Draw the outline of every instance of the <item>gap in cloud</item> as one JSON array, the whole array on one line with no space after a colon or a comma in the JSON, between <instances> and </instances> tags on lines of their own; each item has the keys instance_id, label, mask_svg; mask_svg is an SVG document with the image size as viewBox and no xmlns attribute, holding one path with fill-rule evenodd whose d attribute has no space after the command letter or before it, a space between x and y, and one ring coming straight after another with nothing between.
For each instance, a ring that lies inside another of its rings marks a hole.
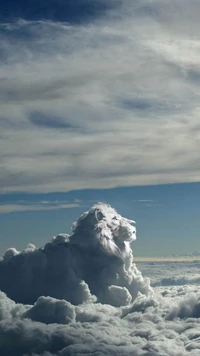
<instances>
[{"instance_id":1,"label":"gap in cloud","mask_svg":"<svg viewBox=\"0 0 200 356\"><path fill-rule=\"evenodd\" d=\"M74 129L75 127L67 122L67 121L61 118L56 116L52 116L52 115L48 113L49 114L38 112L31 112L33 113L29 114L29 121L34 125L38 127L43 127L52 129Z\"/></svg>"},{"instance_id":2,"label":"gap in cloud","mask_svg":"<svg viewBox=\"0 0 200 356\"><path fill-rule=\"evenodd\" d=\"M22 0L17 1L13 0L3 0L0 4L0 21L4 22L16 20L20 18L27 20L48 20L55 21L66 22L74 24L79 24L87 22L95 19L104 15L106 11L116 6L119 2L119 0L112 0L108 1L104 0L60 0L29 0L28 3L26 1Z\"/></svg>"},{"instance_id":3,"label":"gap in cloud","mask_svg":"<svg viewBox=\"0 0 200 356\"><path fill-rule=\"evenodd\" d=\"M121 102L122 106L127 109L134 110L140 110L145 111L143 110L148 110L152 109L152 104L151 102L144 99L136 98L128 98L126 99L122 99Z\"/></svg>"},{"instance_id":4,"label":"gap in cloud","mask_svg":"<svg viewBox=\"0 0 200 356\"><path fill-rule=\"evenodd\" d=\"M173 102L170 98L170 102L166 97L165 101L159 101L149 98L128 97L124 98L119 98L118 102L120 106L124 109L128 110L135 111L139 114L140 113L144 114L144 113L149 115L158 112L162 113L162 115L167 114L170 112L174 113L182 111L185 109L185 105L186 104L181 101L177 102L177 101Z\"/></svg>"}]
</instances>

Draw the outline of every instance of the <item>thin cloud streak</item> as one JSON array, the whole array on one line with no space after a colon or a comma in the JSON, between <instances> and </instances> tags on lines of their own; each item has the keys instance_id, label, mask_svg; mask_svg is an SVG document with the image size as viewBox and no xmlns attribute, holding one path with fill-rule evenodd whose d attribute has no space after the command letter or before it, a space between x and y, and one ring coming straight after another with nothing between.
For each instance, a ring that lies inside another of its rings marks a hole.
<instances>
[{"instance_id":1,"label":"thin cloud streak","mask_svg":"<svg viewBox=\"0 0 200 356\"><path fill-rule=\"evenodd\" d=\"M15 212L35 211L44 211L53 210L64 209L77 208L81 206L77 203L73 203L57 202L56 203L50 202L40 202L37 204L25 204L21 203L7 204L0 204L0 214L5 214Z\"/></svg>"}]
</instances>

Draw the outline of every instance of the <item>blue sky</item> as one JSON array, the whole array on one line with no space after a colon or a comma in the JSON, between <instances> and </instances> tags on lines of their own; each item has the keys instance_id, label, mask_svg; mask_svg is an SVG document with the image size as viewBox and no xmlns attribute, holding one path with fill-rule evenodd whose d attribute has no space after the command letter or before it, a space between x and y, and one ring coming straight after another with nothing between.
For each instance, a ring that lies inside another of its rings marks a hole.
<instances>
[{"instance_id":1,"label":"blue sky","mask_svg":"<svg viewBox=\"0 0 200 356\"><path fill-rule=\"evenodd\" d=\"M96 201L101 200L113 205L119 212L137 220L138 239L134 247L137 255L161 255L189 253L200 249L198 238L198 207L200 172L199 150L200 134L199 114L200 90L199 86L200 70L199 59L200 43L198 38L200 29L199 20L200 3L196 0L177 0L175 4L172 0L139 0L135 1L123 0L30 1L28 6L24 1L15 2L11 0L0 3L0 106L0 192L1 196L0 215L1 252L11 245L21 249L30 241L40 246L54 234L69 231L71 223L85 210Z\"/></svg>"},{"instance_id":2,"label":"blue sky","mask_svg":"<svg viewBox=\"0 0 200 356\"><path fill-rule=\"evenodd\" d=\"M54 235L63 232L70 233L72 224L79 215L90 208L90 206L99 201L103 201L108 203L115 207L122 215L136 220L137 228L137 240L133 244L133 249L136 257L143 256L151 256L149 257L186 254L190 255L195 251L199 250L199 193L200 183L194 183L192 184L175 184L163 185L130 187L109 189L78 190L67 193L27 194L9 194L1 195L2 209L0 216L1 232L1 249L4 250L10 246L14 246L20 249L24 248L29 242L35 243L37 247L42 246ZM6 208L9 212L5 214Z\"/></svg>"}]
</instances>

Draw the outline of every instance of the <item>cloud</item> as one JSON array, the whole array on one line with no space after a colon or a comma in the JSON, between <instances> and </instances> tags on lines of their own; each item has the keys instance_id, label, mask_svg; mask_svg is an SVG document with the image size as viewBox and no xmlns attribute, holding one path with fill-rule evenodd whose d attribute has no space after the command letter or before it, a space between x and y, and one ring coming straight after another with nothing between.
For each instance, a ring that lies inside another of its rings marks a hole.
<instances>
[{"instance_id":1,"label":"cloud","mask_svg":"<svg viewBox=\"0 0 200 356\"><path fill-rule=\"evenodd\" d=\"M198 128L199 102L198 75L199 71L199 43L196 35L199 31L199 22L196 15L199 9L198 1L193 0L190 7L186 1L178 1L175 6L170 0L165 4L159 0L150 3L134 1L111 2L112 9L99 11L100 2L87 2L86 11L88 7L93 7L100 16L91 18L90 24L72 22L45 21L45 16L36 21L24 19L20 21L1 23L1 37L2 51L0 68L1 132L0 150L1 154L1 171L0 180L1 192L21 191L30 192L49 192L88 188L98 188L166 183L199 181L199 132ZM78 8L82 4L78 1L69 6Z\"/></svg>"},{"instance_id":2,"label":"cloud","mask_svg":"<svg viewBox=\"0 0 200 356\"><path fill-rule=\"evenodd\" d=\"M173 286L178 286L182 287L189 286L195 286L199 285L200 281L199 276L199 267L200 265L198 260L183 259L183 260L174 259L174 260L163 261L161 260L155 260L151 262L137 262L138 267L142 272L144 276L148 276L151 280L151 284L154 288L157 287L164 289L164 287L168 287L173 288Z\"/></svg>"},{"instance_id":3,"label":"cloud","mask_svg":"<svg viewBox=\"0 0 200 356\"><path fill-rule=\"evenodd\" d=\"M141 203L145 202L143 203L150 203L148 202L153 203L155 202L155 200L147 199L140 199L138 200L133 200L137 202L143 202Z\"/></svg>"},{"instance_id":4,"label":"cloud","mask_svg":"<svg viewBox=\"0 0 200 356\"><path fill-rule=\"evenodd\" d=\"M199 318L200 316L200 296L193 293L194 294L190 294L179 299L171 308L167 316L168 319L173 319L177 317L182 318ZM200 339L200 334L199 337Z\"/></svg>"},{"instance_id":5,"label":"cloud","mask_svg":"<svg viewBox=\"0 0 200 356\"><path fill-rule=\"evenodd\" d=\"M175 286L181 285L185 285L192 284L197 285L195 284L200 284L200 278L193 278L189 279L184 277L179 278L175 277L170 277L172 278L164 278L159 281L152 284L154 286L164 286L177 285Z\"/></svg>"},{"instance_id":6,"label":"cloud","mask_svg":"<svg viewBox=\"0 0 200 356\"><path fill-rule=\"evenodd\" d=\"M169 298L164 297L156 302L155 298L149 299L143 296L138 296L132 306L123 310L108 305L92 304L73 306L66 302L47 297L42 297L32 306L24 306L25 311L19 308L19 305L11 301L5 294L1 293L1 299L11 311L18 308L20 310L18 317L4 316L0 322L0 330L2 337L0 345L1 355L26 355L31 353L35 355L60 355L83 354L88 356L94 354L103 355L122 355L133 354L139 356L147 356L170 355L177 356L181 355L188 356L197 354L199 350L199 330L198 313L193 311L198 309L199 295L192 295L180 298L174 304ZM39 304L43 304L42 309L38 309ZM42 321L34 321L39 319Z\"/></svg>"},{"instance_id":7,"label":"cloud","mask_svg":"<svg viewBox=\"0 0 200 356\"><path fill-rule=\"evenodd\" d=\"M8 249L0 262L0 327L0 355L5 356L47 356L92 355L125 356L131 354L137 356L198 356L200 335L199 329L200 305L200 295L198 287L193 285L155 286L153 291L149 284L149 279L144 277L133 262L133 258L129 243L135 239L135 227L131 225L131 221L122 217L113 209L107 205L99 203L78 218L73 225L73 235L61 234L54 238L42 248L38 249L32 244L28 245L26 249L20 252L14 248ZM170 270L178 274L185 273L183 268L192 275L200 268L197 262L184 265L184 262L154 262L140 265L145 275L145 268L153 275L170 275Z\"/></svg>"},{"instance_id":8,"label":"cloud","mask_svg":"<svg viewBox=\"0 0 200 356\"><path fill-rule=\"evenodd\" d=\"M41 296L50 296L55 298L64 299L74 304L86 303L97 300L104 303L108 303L116 306L127 305L136 297L139 290L147 294L151 292L148 278L144 279L133 263L132 253L129 245L136 237L135 232L135 228L130 224L132 221L121 217L115 210L105 204L99 203L86 212L73 224L72 228L73 232L72 236L61 234L45 245L44 248L37 249L34 245L29 244L26 249L20 252L12 248L7 250L0 264L0 287L8 296L17 302L30 304L34 302ZM41 308L41 304L37 308Z\"/></svg>"},{"instance_id":9,"label":"cloud","mask_svg":"<svg viewBox=\"0 0 200 356\"><path fill-rule=\"evenodd\" d=\"M25 202L19 202L11 204L0 204L0 214L4 214L13 212L34 211L43 211L52 210L63 209L76 208L80 206L81 205L77 202L59 201L40 201L36 204L24 201Z\"/></svg>"},{"instance_id":10,"label":"cloud","mask_svg":"<svg viewBox=\"0 0 200 356\"><path fill-rule=\"evenodd\" d=\"M48 324L54 323L67 324L73 321L75 321L75 310L74 306L70 303L64 300L59 300L49 297L45 297L41 296L43 297L39 297L33 307L28 310L24 313L24 317L30 318L30 319Z\"/></svg>"}]
</instances>

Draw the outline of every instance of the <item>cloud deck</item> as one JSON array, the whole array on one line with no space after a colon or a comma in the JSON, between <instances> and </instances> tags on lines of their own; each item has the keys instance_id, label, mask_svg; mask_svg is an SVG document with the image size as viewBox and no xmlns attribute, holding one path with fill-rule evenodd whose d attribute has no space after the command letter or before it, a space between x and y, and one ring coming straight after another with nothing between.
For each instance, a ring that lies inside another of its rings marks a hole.
<instances>
[{"instance_id":1,"label":"cloud deck","mask_svg":"<svg viewBox=\"0 0 200 356\"><path fill-rule=\"evenodd\" d=\"M200 293L196 285L166 287L162 280L159 287L151 288L148 277L143 277L133 262L133 257L130 242L136 239L136 230L133 222L120 216L114 209L107 205L99 203L83 214L73 225L73 235L60 234L43 248L38 249L30 243L25 250L19 252L13 248L6 252L0 263L0 336L0 355L5 356L39 355L44 356L95 355L174 356L199 355L200 349Z\"/></svg>"}]
</instances>

